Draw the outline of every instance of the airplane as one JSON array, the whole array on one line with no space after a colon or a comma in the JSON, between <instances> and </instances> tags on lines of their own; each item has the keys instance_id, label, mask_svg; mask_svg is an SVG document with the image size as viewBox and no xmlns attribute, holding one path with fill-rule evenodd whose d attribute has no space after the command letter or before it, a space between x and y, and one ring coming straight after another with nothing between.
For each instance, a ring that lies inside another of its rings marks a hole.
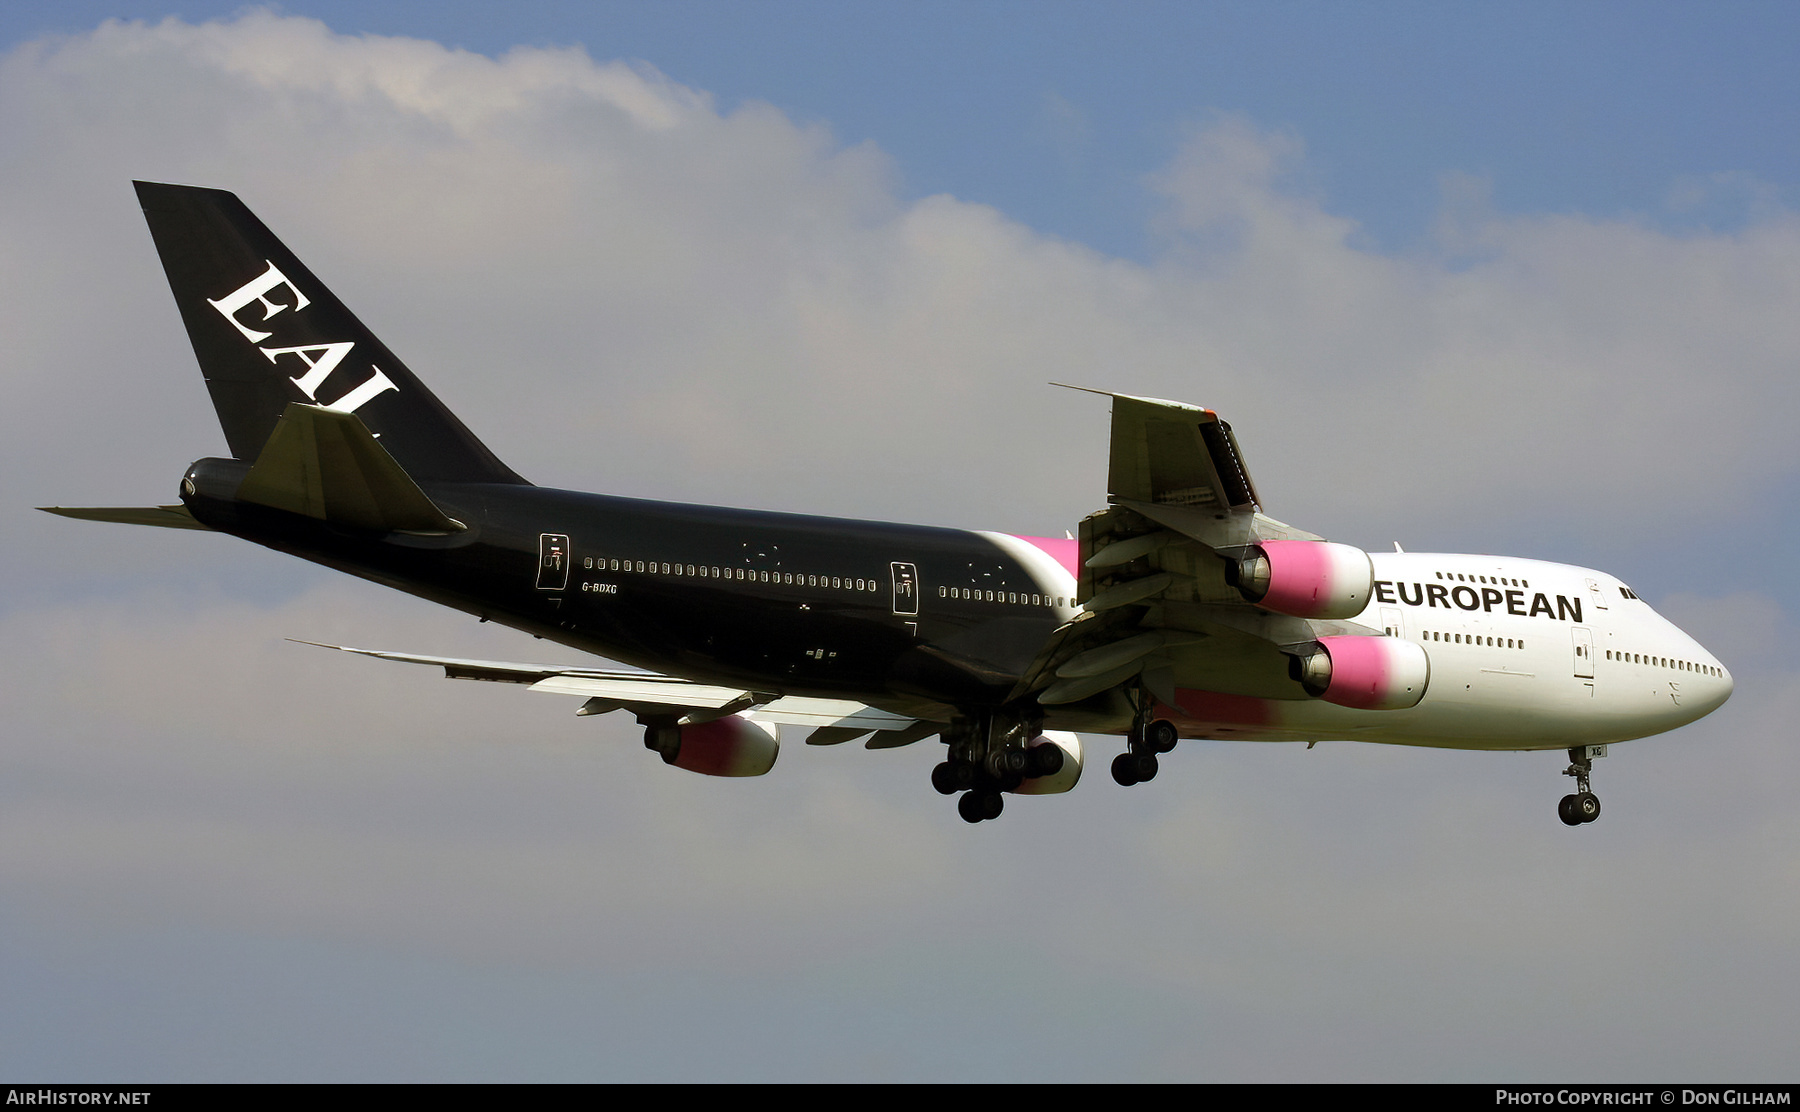
<instances>
[{"instance_id":1,"label":"airplane","mask_svg":"<svg viewBox=\"0 0 1800 1112\"><path fill-rule=\"evenodd\" d=\"M1081 733L1124 737L1110 771L1120 786L1148 783L1179 740L1353 741L1478 750L1566 750L1575 787L1557 807L1569 827L1599 817L1589 773L1610 744L1672 730L1718 709L1734 689L1726 666L1610 574L1570 565L1485 555L1362 551L1265 516L1232 428L1208 408L1099 390L1112 401L1107 503L1061 539L668 503L534 486L501 462L231 192L137 181L136 192L232 454L188 467L174 505L45 509L71 518L225 532L628 667L522 664L323 645L384 660L442 667L447 678L510 683L581 699L578 716L626 711L643 727L644 745L675 767L713 776L762 776L775 765L782 727L804 730L807 744L894 748L935 736L946 748L930 779L970 824L998 817L1006 796L1058 794L1076 787L1084 765Z\"/></svg>"}]
</instances>

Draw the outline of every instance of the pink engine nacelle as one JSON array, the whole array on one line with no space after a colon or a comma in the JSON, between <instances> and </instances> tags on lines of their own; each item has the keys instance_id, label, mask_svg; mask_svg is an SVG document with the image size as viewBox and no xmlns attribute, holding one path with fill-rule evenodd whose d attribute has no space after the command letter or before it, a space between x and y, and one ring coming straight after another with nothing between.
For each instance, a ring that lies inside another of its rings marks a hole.
<instances>
[{"instance_id":1,"label":"pink engine nacelle","mask_svg":"<svg viewBox=\"0 0 1800 1112\"><path fill-rule=\"evenodd\" d=\"M1373 582L1373 565L1367 553L1352 546L1329 542L1270 540L1251 547L1237 562L1227 564L1227 580L1249 601L1269 610L1304 618L1343 619L1360 614L1370 601Z\"/></svg>"},{"instance_id":2,"label":"pink engine nacelle","mask_svg":"<svg viewBox=\"0 0 1800 1112\"><path fill-rule=\"evenodd\" d=\"M1421 701L1429 682L1429 659L1423 648L1414 642L1387 636L1346 635L1321 637L1310 650L1292 658L1290 672L1309 694L1338 705L1357 709L1392 710L1411 708Z\"/></svg>"},{"instance_id":3,"label":"pink engine nacelle","mask_svg":"<svg viewBox=\"0 0 1800 1112\"><path fill-rule=\"evenodd\" d=\"M707 722L678 726L679 741L672 756L665 750L664 759L668 764L704 775L727 777L747 777L764 775L770 771L777 758L779 746L777 731L774 727L740 716L733 715Z\"/></svg>"}]
</instances>

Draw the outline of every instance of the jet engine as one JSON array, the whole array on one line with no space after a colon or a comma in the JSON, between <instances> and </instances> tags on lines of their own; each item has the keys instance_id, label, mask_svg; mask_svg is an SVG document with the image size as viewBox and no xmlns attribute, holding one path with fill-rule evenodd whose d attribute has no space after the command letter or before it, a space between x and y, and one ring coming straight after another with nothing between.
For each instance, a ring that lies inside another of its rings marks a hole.
<instances>
[{"instance_id":1,"label":"jet engine","mask_svg":"<svg viewBox=\"0 0 1800 1112\"><path fill-rule=\"evenodd\" d=\"M1038 771L1039 775L1029 775L1011 793L1022 795L1058 794L1071 790L1079 780L1083 767L1081 742L1075 734L1061 731L1047 731L1032 739L1027 745L1029 760L1028 771Z\"/></svg>"},{"instance_id":2,"label":"jet engine","mask_svg":"<svg viewBox=\"0 0 1800 1112\"><path fill-rule=\"evenodd\" d=\"M1352 546L1329 542L1270 540L1251 547L1242 557L1226 566L1226 579L1245 599L1269 610L1304 618L1343 619L1360 614L1370 600L1373 582L1373 565L1367 553Z\"/></svg>"},{"instance_id":3,"label":"jet engine","mask_svg":"<svg viewBox=\"0 0 1800 1112\"><path fill-rule=\"evenodd\" d=\"M659 751L665 762L680 768L706 775L726 777L747 777L764 775L770 771L778 755L778 734L774 727L737 715L733 715L706 722L677 725L652 725L646 729L646 747Z\"/></svg>"},{"instance_id":4,"label":"jet engine","mask_svg":"<svg viewBox=\"0 0 1800 1112\"><path fill-rule=\"evenodd\" d=\"M1308 694L1336 704L1357 709L1397 710L1413 707L1421 701L1429 681L1429 659L1419 644L1391 636L1325 636L1290 659L1290 675L1301 683Z\"/></svg>"}]
</instances>

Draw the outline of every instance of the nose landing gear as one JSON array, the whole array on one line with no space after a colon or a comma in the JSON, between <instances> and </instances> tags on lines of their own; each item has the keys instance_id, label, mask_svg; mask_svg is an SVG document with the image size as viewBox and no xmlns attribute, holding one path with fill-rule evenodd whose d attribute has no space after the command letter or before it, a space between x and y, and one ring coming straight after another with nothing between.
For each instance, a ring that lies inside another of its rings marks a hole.
<instances>
[{"instance_id":1,"label":"nose landing gear","mask_svg":"<svg viewBox=\"0 0 1800 1112\"><path fill-rule=\"evenodd\" d=\"M1572 763L1563 773L1577 779L1577 792L1563 797L1558 806L1559 817L1565 825L1575 826L1596 821L1602 808L1598 799L1590 790L1591 759L1604 756L1606 747L1602 745L1570 747L1568 754Z\"/></svg>"}]
</instances>

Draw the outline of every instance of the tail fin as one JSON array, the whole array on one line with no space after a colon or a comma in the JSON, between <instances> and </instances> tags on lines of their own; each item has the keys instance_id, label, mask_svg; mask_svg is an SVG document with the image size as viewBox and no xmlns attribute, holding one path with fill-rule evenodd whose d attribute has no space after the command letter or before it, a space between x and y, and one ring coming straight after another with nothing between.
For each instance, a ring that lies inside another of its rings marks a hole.
<instances>
[{"instance_id":1,"label":"tail fin","mask_svg":"<svg viewBox=\"0 0 1800 1112\"><path fill-rule=\"evenodd\" d=\"M133 183L233 455L240 460L257 460L291 402L355 414L406 473L416 480L516 483L526 482L501 462L298 260L236 196L223 190L141 182Z\"/></svg>"}]
</instances>

